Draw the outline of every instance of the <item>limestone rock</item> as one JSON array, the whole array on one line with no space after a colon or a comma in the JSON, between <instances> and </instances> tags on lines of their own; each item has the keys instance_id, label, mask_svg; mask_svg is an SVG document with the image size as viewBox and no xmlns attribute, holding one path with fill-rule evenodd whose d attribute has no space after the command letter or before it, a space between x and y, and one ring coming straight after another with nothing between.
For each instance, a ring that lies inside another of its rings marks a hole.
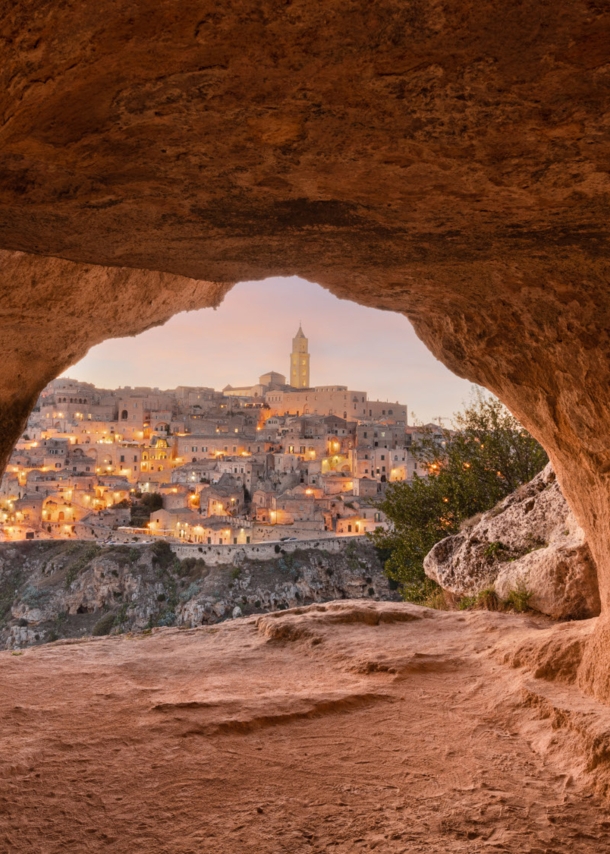
<instances>
[{"instance_id":1,"label":"limestone rock","mask_svg":"<svg viewBox=\"0 0 610 854\"><path fill-rule=\"evenodd\" d=\"M529 606L556 619L593 617L600 613L600 601L595 567L582 530L577 523L564 498L550 464L530 482L505 499L496 507L474 520L461 532L439 542L425 558L424 567L426 574L447 590L457 595L474 595L487 588L493 588L501 599L507 599L512 591L525 590L530 593Z\"/></svg>"},{"instance_id":2,"label":"limestone rock","mask_svg":"<svg viewBox=\"0 0 610 854\"><path fill-rule=\"evenodd\" d=\"M504 650L530 647L541 638L556 647L550 635L570 635L587 624L557 624L541 632L546 620L505 613L441 613L409 604L358 600L314 605L192 629L156 628L136 641L127 636L62 641L40 648L0 652L2 854L41 852L201 852L205 854L254 854L322 852L397 854L507 853L608 854L608 803L592 793L609 794L608 708L584 699L571 683L534 679L527 659L522 671L499 664L493 648L500 640Z\"/></svg>"},{"instance_id":3,"label":"limestone rock","mask_svg":"<svg viewBox=\"0 0 610 854\"><path fill-rule=\"evenodd\" d=\"M71 543L56 541L0 545L0 601L10 602L10 610L0 617L0 647L19 648L62 638L143 630L148 627L176 625L186 627L196 627L316 602L366 597L371 601L398 598L390 589L380 561L371 543L351 540L340 553L303 549L268 560L251 560L243 556L239 562L207 566L201 559L192 567L177 560L171 552L160 557L154 546L134 547L126 545L101 548L89 542Z\"/></svg>"},{"instance_id":4,"label":"limestone rock","mask_svg":"<svg viewBox=\"0 0 610 854\"><path fill-rule=\"evenodd\" d=\"M346 299L409 316L423 342L453 371L494 391L545 447L596 560L604 608L610 613L610 422L606 400L610 383L610 262L607 251L610 142L609 20L602 3L585 0L441 3L436 0L264 4L240 0L211 9L206 0L194 0L176 13L176 3L159 0L154 9L125 1L74 4L14 0L3 15L0 104L0 270L2 362L0 366L0 467L6 460L42 387L105 338L137 334L180 311L217 304L231 283L297 273ZM590 675L610 697L610 659L601 655Z\"/></svg>"}]
</instances>

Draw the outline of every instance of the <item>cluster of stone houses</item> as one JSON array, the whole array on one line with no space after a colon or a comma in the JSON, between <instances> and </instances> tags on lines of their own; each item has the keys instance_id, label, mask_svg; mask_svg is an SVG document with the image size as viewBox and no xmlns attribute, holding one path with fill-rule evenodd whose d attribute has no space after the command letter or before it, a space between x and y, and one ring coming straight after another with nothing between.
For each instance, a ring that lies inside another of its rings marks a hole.
<instances>
[{"instance_id":1,"label":"cluster of stone houses","mask_svg":"<svg viewBox=\"0 0 610 854\"><path fill-rule=\"evenodd\" d=\"M386 524L378 505L388 482L410 480L418 466L409 450L415 431L407 426L405 405L370 401L364 392L353 392L344 387L296 388L275 371L262 376L256 386L224 389L181 387L168 391L146 388L101 389L69 379L54 380L43 392L0 482L0 537L7 539L67 538L128 539L157 536L216 545L331 536L358 536ZM163 508L153 511L146 526L133 526L131 505L148 492L162 495ZM307 342L299 329L291 360L294 382L309 382Z\"/></svg>"}]
</instances>

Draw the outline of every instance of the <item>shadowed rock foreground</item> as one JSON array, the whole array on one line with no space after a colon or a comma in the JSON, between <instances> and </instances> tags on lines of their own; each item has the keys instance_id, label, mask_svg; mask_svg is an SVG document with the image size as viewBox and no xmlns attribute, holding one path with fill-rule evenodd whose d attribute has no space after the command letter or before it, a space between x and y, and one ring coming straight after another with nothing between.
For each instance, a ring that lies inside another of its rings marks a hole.
<instances>
[{"instance_id":1,"label":"shadowed rock foreground","mask_svg":"<svg viewBox=\"0 0 610 854\"><path fill-rule=\"evenodd\" d=\"M20 652L0 652L0 711L2 746L0 757L0 847L10 852L177 852L181 854L380 851L446 854L496 851L565 854L609 851L607 812L598 798L607 789L610 713L573 689L574 665L592 623L551 625L543 619L484 612L462 614L434 612L404 603L336 602L192 629L156 628L153 634L57 643ZM549 659L564 661L563 671L548 665Z\"/></svg>"}]
</instances>

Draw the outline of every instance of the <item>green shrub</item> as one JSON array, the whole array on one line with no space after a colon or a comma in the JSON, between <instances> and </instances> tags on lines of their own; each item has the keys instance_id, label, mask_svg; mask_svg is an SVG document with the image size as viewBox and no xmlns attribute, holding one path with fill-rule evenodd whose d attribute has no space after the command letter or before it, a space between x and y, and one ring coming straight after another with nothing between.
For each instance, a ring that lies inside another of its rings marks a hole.
<instances>
[{"instance_id":1,"label":"green shrub","mask_svg":"<svg viewBox=\"0 0 610 854\"><path fill-rule=\"evenodd\" d=\"M200 586L196 583L191 583L185 590L181 592L179 598L181 602L186 602L193 598L200 592Z\"/></svg>"},{"instance_id":2,"label":"green shrub","mask_svg":"<svg viewBox=\"0 0 610 854\"><path fill-rule=\"evenodd\" d=\"M496 592L493 588L487 588L479 593L477 596L477 605L485 610L494 611L502 610L503 605Z\"/></svg>"},{"instance_id":3,"label":"green shrub","mask_svg":"<svg viewBox=\"0 0 610 854\"><path fill-rule=\"evenodd\" d=\"M529 609L529 601L533 595L532 592L527 589L522 581L520 581L515 589L511 591L508 595L506 603L517 612L522 613Z\"/></svg>"},{"instance_id":4,"label":"green shrub","mask_svg":"<svg viewBox=\"0 0 610 854\"><path fill-rule=\"evenodd\" d=\"M496 559L500 560L506 555L509 550L501 541L495 541L488 544L484 551L485 557L492 560Z\"/></svg>"},{"instance_id":5,"label":"green shrub","mask_svg":"<svg viewBox=\"0 0 610 854\"><path fill-rule=\"evenodd\" d=\"M81 546L75 543L76 547L68 553L74 553L79 556L69 565L65 580L65 585L68 589L78 576L89 564L93 560L103 551L97 544L91 544L81 551Z\"/></svg>"},{"instance_id":6,"label":"green shrub","mask_svg":"<svg viewBox=\"0 0 610 854\"><path fill-rule=\"evenodd\" d=\"M157 614L150 616L147 627L149 631L155 627L165 627L174 625L176 617L175 613L171 609L167 609Z\"/></svg>"},{"instance_id":7,"label":"green shrub","mask_svg":"<svg viewBox=\"0 0 610 854\"><path fill-rule=\"evenodd\" d=\"M545 451L497 399L480 394L470 407L454 416L454 430L442 430L442 438L424 432L424 439L410 450L427 475L421 477L416 474L411 482L390 483L383 501L378 505L391 523L388 531L378 530L369 535L377 549L390 552L385 564L386 575L398 583L402 595L407 600L422 603L430 593L423 568L424 558L437 542L457 532L467 519L497 506L500 501L540 471L548 460ZM510 551L500 543L490 543L486 557L492 559L509 559Z\"/></svg>"},{"instance_id":8,"label":"green shrub","mask_svg":"<svg viewBox=\"0 0 610 854\"><path fill-rule=\"evenodd\" d=\"M493 588L486 588L475 595L462 597L457 604L458 610L484 609L482 610L496 611L503 610L504 605L497 595Z\"/></svg>"},{"instance_id":9,"label":"green shrub","mask_svg":"<svg viewBox=\"0 0 610 854\"><path fill-rule=\"evenodd\" d=\"M124 626L127 621L127 614L128 604L124 602L120 607L115 617L115 625L122 630Z\"/></svg>"},{"instance_id":10,"label":"green shrub","mask_svg":"<svg viewBox=\"0 0 610 854\"><path fill-rule=\"evenodd\" d=\"M103 636L108 635L115 624L115 613L109 612L102 616L94 626L92 630L92 636Z\"/></svg>"},{"instance_id":11,"label":"green shrub","mask_svg":"<svg viewBox=\"0 0 610 854\"><path fill-rule=\"evenodd\" d=\"M207 568L204 558L188 557L179 562L179 566L177 566L176 571L179 577L183 578L187 577L194 578L204 575Z\"/></svg>"},{"instance_id":12,"label":"green shrub","mask_svg":"<svg viewBox=\"0 0 610 854\"><path fill-rule=\"evenodd\" d=\"M410 583L402 584L400 590L401 594L405 600L413 603L428 607L435 607L437 606L429 603L440 601L440 593L444 604L445 600L445 595L441 587L432 580L425 576L423 581L416 580Z\"/></svg>"},{"instance_id":13,"label":"green shrub","mask_svg":"<svg viewBox=\"0 0 610 854\"><path fill-rule=\"evenodd\" d=\"M149 514L163 508L163 498L161 494L153 492L151 493L143 493L141 496L140 503L145 507Z\"/></svg>"},{"instance_id":14,"label":"green shrub","mask_svg":"<svg viewBox=\"0 0 610 854\"><path fill-rule=\"evenodd\" d=\"M39 606L47 602L51 595L51 590L40 590L32 585L28 585L23 592L20 599L26 604L34 607Z\"/></svg>"},{"instance_id":15,"label":"green shrub","mask_svg":"<svg viewBox=\"0 0 610 854\"><path fill-rule=\"evenodd\" d=\"M164 540L158 540L152 545L153 563L157 564L160 568L165 569L169 568L174 562L176 558L169 543Z\"/></svg>"},{"instance_id":16,"label":"green shrub","mask_svg":"<svg viewBox=\"0 0 610 854\"><path fill-rule=\"evenodd\" d=\"M426 607L437 610L448 610L449 608L445 591L437 585L435 585L435 589L431 589L429 593L422 599L421 604Z\"/></svg>"}]
</instances>

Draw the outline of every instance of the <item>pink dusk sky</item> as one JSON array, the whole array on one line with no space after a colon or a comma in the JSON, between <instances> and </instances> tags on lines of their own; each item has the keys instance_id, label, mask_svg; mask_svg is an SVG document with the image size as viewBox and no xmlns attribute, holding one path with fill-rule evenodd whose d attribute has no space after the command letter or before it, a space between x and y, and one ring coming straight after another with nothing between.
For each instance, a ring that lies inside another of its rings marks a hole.
<instances>
[{"instance_id":1,"label":"pink dusk sky","mask_svg":"<svg viewBox=\"0 0 610 854\"><path fill-rule=\"evenodd\" d=\"M164 325L132 338L114 339L92 348L87 356L63 375L107 388L138 385L171 388L179 385L208 386L221 389L228 384L236 386L256 383L260 374L273 370L289 376L289 352L300 321L309 340L312 385L340 384L368 392L370 397L407 403L410 420L430 421L440 416L448 418L471 398L472 384L455 376L437 360L418 339L410 323L402 315L366 308L337 298L316 284L293 277L241 283L233 288L219 308L178 314Z\"/></svg>"}]
</instances>

